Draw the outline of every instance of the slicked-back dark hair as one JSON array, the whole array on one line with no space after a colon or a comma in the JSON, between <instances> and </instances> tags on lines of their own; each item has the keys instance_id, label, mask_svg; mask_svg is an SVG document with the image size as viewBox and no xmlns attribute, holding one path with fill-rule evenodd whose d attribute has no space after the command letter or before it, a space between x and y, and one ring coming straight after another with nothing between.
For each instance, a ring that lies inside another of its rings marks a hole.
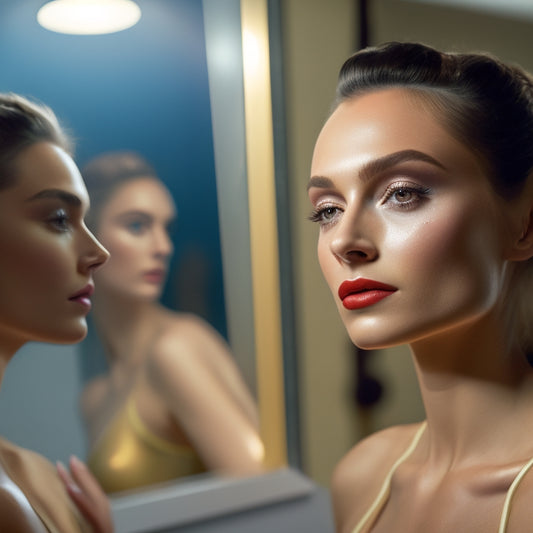
<instances>
[{"instance_id":1,"label":"slicked-back dark hair","mask_svg":"<svg viewBox=\"0 0 533 533\"><path fill-rule=\"evenodd\" d=\"M432 108L451 134L481 156L495 191L508 199L519 194L533 168L533 82L531 76L518 66L508 65L486 53L445 53L419 43L390 42L376 47L370 47L356 53L345 62L340 71L336 97L337 104L356 95L382 88L398 87L410 89Z\"/></svg>"}]
</instances>

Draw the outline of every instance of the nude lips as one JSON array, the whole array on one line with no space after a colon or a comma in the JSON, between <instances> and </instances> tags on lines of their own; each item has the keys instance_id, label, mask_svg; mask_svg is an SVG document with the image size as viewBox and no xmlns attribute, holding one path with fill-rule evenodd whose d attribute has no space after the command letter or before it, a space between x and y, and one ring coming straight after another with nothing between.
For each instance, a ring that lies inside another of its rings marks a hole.
<instances>
[{"instance_id":1,"label":"nude lips","mask_svg":"<svg viewBox=\"0 0 533 533\"><path fill-rule=\"evenodd\" d=\"M148 271L144 272L143 277L147 282L155 284L160 284L165 281L166 273L165 269L153 269Z\"/></svg>"},{"instance_id":2,"label":"nude lips","mask_svg":"<svg viewBox=\"0 0 533 533\"><path fill-rule=\"evenodd\" d=\"M379 282L363 278L356 278L358 279L345 281L339 286L338 294L345 308L349 310L355 310L364 308L375 304L388 296L392 295L398 288Z\"/></svg>"},{"instance_id":3,"label":"nude lips","mask_svg":"<svg viewBox=\"0 0 533 533\"><path fill-rule=\"evenodd\" d=\"M91 301L90 299L94 291L94 287L92 284L88 284L86 287L68 299L71 301L75 301L86 307L90 309L91 305Z\"/></svg>"}]
</instances>

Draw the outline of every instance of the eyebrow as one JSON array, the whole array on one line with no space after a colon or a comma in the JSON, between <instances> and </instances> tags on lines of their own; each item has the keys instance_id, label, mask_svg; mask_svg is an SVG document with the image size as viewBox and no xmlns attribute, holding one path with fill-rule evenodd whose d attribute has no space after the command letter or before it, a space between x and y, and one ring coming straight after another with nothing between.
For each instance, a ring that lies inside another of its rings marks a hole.
<instances>
[{"instance_id":1,"label":"eyebrow","mask_svg":"<svg viewBox=\"0 0 533 533\"><path fill-rule=\"evenodd\" d=\"M118 213L117 218L121 219L123 218L136 217L140 217L150 219L154 218L153 217L152 215L147 213L144 211L136 209L133 209Z\"/></svg>"},{"instance_id":2,"label":"eyebrow","mask_svg":"<svg viewBox=\"0 0 533 533\"><path fill-rule=\"evenodd\" d=\"M83 204L79 197L73 194L63 190L59 189L46 189L41 191L27 199L28 202L34 201L42 199L58 199L71 206L79 207Z\"/></svg>"},{"instance_id":3,"label":"eyebrow","mask_svg":"<svg viewBox=\"0 0 533 533\"><path fill-rule=\"evenodd\" d=\"M373 177L390 169L399 164L410 161L419 161L428 163L441 169L446 170L445 166L437 160L426 153L415 150L404 150L392 153L366 163L359 172L360 177L362 181L369 181ZM319 176L315 176L310 179L307 188L308 190L313 187L322 188L329 188L333 186L333 181L327 177Z\"/></svg>"},{"instance_id":4,"label":"eyebrow","mask_svg":"<svg viewBox=\"0 0 533 533\"><path fill-rule=\"evenodd\" d=\"M117 216L120 220L122 218L137 217L141 217L152 220L155 218L152 214L142 210L143 209L132 209L118 214ZM173 220L177 218L177 214L172 214L167 220Z\"/></svg>"}]
</instances>

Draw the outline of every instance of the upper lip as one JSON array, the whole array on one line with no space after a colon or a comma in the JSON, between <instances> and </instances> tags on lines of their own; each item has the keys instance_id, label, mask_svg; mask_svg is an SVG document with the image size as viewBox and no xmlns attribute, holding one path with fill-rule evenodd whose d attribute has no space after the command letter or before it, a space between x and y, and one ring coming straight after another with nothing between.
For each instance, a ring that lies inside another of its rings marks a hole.
<instances>
[{"instance_id":1,"label":"upper lip","mask_svg":"<svg viewBox=\"0 0 533 533\"><path fill-rule=\"evenodd\" d=\"M347 280L342 282L338 290L338 294L341 300L342 300L351 294L372 290L395 291L398 289L393 286L378 281L362 278L358 278L353 280Z\"/></svg>"},{"instance_id":2,"label":"upper lip","mask_svg":"<svg viewBox=\"0 0 533 533\"><path fill-rule=\"evenodd\" d=\"M163 275L166 273L166 269L161 267L157 267L155 268L144 271L146 272L143 273L148 274L152 274Z\"/></svg>"},{"instance_id":3,"label":"upper lip","mask_svg":"<svg viewBox=\"0 0 533 533\"><path fill-rule=\"evenodd\" d=\"M92 283L88 283L85 287L70 297L69 299L74 299L82 297L86 297L90 298L92 295L94 291L94 286Z\"/></svg>"}]
</instances>

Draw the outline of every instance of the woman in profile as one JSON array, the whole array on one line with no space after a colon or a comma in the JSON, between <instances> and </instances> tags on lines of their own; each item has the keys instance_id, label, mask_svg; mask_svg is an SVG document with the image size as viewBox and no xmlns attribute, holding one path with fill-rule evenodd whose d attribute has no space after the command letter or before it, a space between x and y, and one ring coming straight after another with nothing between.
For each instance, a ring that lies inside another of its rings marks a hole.
<instances>
[{"instance_id":1,"label":"woman in profile","mask_svg":"<svg viewBox=\"0 0 533 533\"><path fill-rule=\"evenodd\" d=\"M427 417L423 423L388 428L359 442L338 465L333 476L333 501L338 530L342 533L524 532L533 530L531 503L533 496L533 438L529 430L533 416L532 322L533 190L533 84L530 76L518 67L506 65L485 54L445 54L421 44L393 43L360 51L347 60L341 70L335 108L318 137L313 157L309 196L313 209L312 219L319 224L318 258L351 341L363 349L378 349L406 343L410 345Z\"/></svg>"},{"instance_id":2,"label":"woman in profile","mask_svg":"<svg viewBox=\"0 0 533 533\"><path fill-rule=\"evenodd\" d=\"M117 492L209 471L230 475L256 474L262 470L263 452L255 403L242 379L225 342L213 328L197 316L168 309L159 303L172 250L168 229L176 214L174 203L167 189L149 164L134 152L105 153L87 164L82 172L87 184L92 204L88 224L111 254L108 265L94 276L98 292L95 296L93 321L108 363L108 371L90 381L84 390L81 403L89 438L88 465L107 492Z\"/></svg>"},{"instance_id":3,"label":"woman in profile","mask_svg":"<svg viewBox=\"0 0 533 533\"><path fill-rule=\"evenodd\" d=\"M75 343L83 339L87 331L86 316L90 309L94 273L109 256L83 223L89 204L89 198L81 176L71 156L71 145L50 109L13 94L0 94L0 381L11 358L27 342ZM75 458L70 463L72 477L62 465L58 465L59 472L42 456L0 439L0 531L22 533L109 533L113 530L108 500L84 465Z\"/></svg>"}]
</instances>

